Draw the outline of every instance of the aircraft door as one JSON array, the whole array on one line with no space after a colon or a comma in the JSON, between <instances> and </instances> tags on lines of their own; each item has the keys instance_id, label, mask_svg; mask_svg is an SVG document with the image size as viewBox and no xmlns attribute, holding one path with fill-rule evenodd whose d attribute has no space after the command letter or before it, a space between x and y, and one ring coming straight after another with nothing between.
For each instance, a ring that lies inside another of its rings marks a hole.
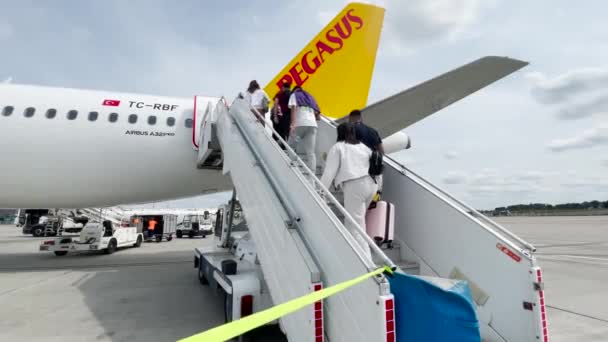
<instances>
[{"instance_id":1,"label":"aircraft door","mask_svg":"<svg viewBox=\"0 0 608 342\"><path fill-rule=\"evenodd\" d=\"M194 99L193 117L192 136L192 142L194 150L198 150L201 143L205 128L205 122L209 117L213 108L213 100L211 98L202 96L195 96Z\"/></svg>"}]
</instances>

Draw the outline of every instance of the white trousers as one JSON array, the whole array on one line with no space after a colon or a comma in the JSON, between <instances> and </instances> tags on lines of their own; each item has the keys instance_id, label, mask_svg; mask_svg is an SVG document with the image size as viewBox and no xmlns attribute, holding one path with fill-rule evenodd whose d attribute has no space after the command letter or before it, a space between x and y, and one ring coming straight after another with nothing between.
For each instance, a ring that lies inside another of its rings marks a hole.
<instances>
[{"instance_id":1,"label":"white trousers","mask_svg":"<svg viewBox=\"0 0 608 342\"><path fill-rule=\"evenodd\" d=\"M295 127L295 131L288 141L288 143L313 173L316 173L316 157L315 153L316 143L317 127L311 126L299 126Z\"/></svg>"},{"instance_id":2,"label":"white trousers","mask_svg":"<svg viewBox=\"0 0 608 342\"><path fill-rule=\"evenodd\" d=\"M365 231L366 227L365 219L367 210L378 188L378 186L371 177L366 176L356 179L347 181L342 184L344 195L344 206L346 210L353 218L358 225ZM361 246L364 252L371 258L371 251L369 245L352 224L348 219L345 225L355 239Z\"/></svg>"}]
</instances>

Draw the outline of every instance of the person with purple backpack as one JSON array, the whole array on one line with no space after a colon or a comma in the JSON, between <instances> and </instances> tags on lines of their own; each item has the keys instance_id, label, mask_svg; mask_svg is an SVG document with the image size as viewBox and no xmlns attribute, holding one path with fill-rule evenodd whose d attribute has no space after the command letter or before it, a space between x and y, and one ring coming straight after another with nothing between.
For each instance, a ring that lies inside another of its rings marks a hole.
<instances>
[{"instance_id":1,"label":"person with purple backpack","mask_svg":"<svg viewBox=\"0 0 608 342\"><path fill-rule=\"evenodd\" d=\"M289 100L288 105L291 110L291 121L288 144L295 150L298 155L313 172L316 173L316 157L315 153L317 129L317 121L320 120L320 109L314 97L309 93L303 90L300 86L295 86Z\"/></svg>"}]
</instances>

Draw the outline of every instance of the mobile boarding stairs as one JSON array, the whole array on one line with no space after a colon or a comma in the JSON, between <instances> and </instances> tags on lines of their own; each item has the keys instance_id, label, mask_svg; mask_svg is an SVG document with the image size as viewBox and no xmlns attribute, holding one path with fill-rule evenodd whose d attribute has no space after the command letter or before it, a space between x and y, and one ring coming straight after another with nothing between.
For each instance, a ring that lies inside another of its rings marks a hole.
<instances>
[{"instance_id":1,"label":"mobile boarding stairs","mask_svg":"<svg viewBox=\"0 0 608 342\"><path fill-rule=\"evenodd\" d=\"M359 276L384 265L400 268L404 272L426 276L466 280L471 291L480 325L481 336L484 341L548 341L541 271L533 257L534 247L432 184L389 157L385 159L383 199L395 205L395 238L393 249L381 249L364 233L372 250L373 259L368 258L343 224L343 220L352 220L335 197L317 180L318 171L311 172L290 148L284 152L271 133L272 128L262 126L244 100L237 98L229 107L223 99L207 108L196 125L200 129L197 168L222 168L223 172L230 175L246 217L272 301L277 304ZM287 315L281 319L281 327L291 341L396 341L395 310L416 317L407 307L394 307L394 299L388 280L381 276L373 278L325 300L322 304ZM321 165L323 156L335 141L335 123L324 118L319 124L317 143L317 159Z\"/></svg>"}]
</instances>

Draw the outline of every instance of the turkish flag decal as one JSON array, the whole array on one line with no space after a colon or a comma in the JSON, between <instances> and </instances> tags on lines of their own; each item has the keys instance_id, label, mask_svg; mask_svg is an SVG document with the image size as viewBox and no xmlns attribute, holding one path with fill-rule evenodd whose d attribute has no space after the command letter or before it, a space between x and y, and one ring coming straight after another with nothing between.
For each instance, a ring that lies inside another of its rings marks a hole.
<instances>
[{"instance_id":1,"label":"turkish flag decal","mask_svg":"<svg viewBox=\"0 0 608 342\"><path fill-rule=\"evenodd\" d=\"M115 107L120 105L120 100L117 100L107 99L103 101L102 105L105 106L113 106Z\"/></svg>"}]
</instances>

